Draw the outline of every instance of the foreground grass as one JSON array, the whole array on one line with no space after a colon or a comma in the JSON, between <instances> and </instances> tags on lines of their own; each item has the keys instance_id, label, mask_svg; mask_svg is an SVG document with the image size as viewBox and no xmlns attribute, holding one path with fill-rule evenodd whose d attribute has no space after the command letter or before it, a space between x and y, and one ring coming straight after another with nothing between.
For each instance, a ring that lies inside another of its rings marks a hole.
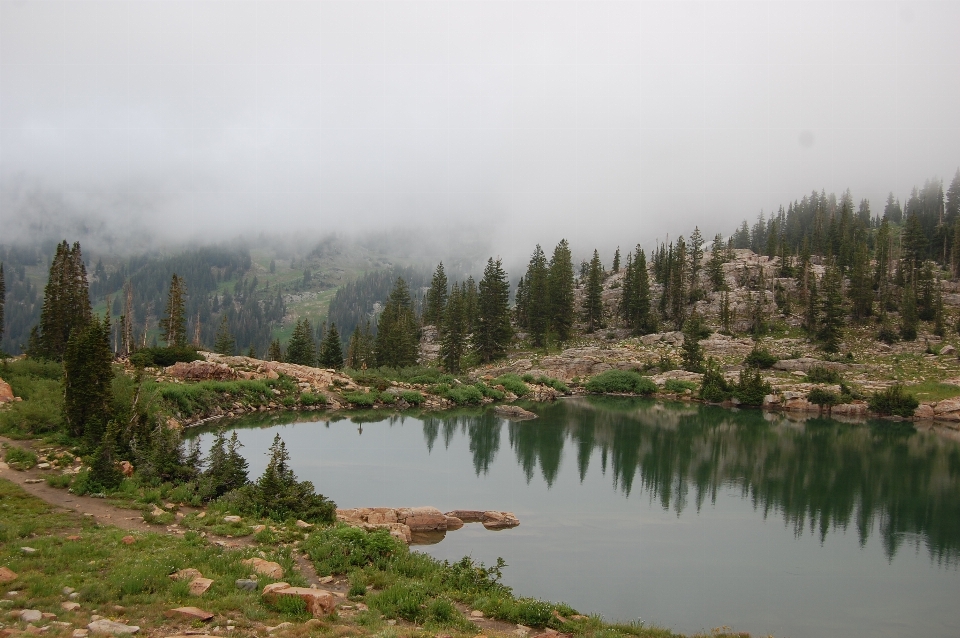
<instances>
[{"instance_id":1,"label":"foreground grass","mask_svg":"<svg viewBox=\"0 0 960 638\"><path fill-rule=\"evenodd\" d=\"M70 635L74 628L88 625L94 614L142 627L147 636L162 627L165 633L196 627L201 623L166 618L165 611L178 606L197 606L216 615L203 631L232 626L231 636L263 635L264 628L289 621L293 626L272 635L382 636L392 638L426 638L428 631L442 630L453 636L472 636L480 632L461 610L478 609L489 617L533 627L531 637L545 627L587 638L668 638L676 635L668 630L636 624L609 624L596 617L579 616L570 607L517 596L499 582L499 567L488 568L466 559L452 565L410 550L383 532L370 533L338 525L300 534L264 531L253 537L254 545L244 548L226 548L211 544L191 529L182 536L155 533L133 534L134 543L124 543L127 531L97 525L89 519L55 509L0 478L0 564L19 574L17 580L2 587L18 593L4 596L3 610L34 609L55 614L63 626L49 625L48 635ZM250 577L250 568L240 563L245 558L260 555L283 565L286 583L303 586L307 583L294 568L293 551L304 551L314 562L320 574L344 575L350 580L349 609L324 619L310 619L298 604L275 608L263 604L258 591L273 580L259 576L257 592L237 590L234 580ZM187 582L174 582L169 575L182 568L196 568L215 583L200 597L190 596ZM64 587L75 589L80 609L66 612L60 605L67 600ZM16 620L4 614L0 627L23 628ZM201 528L195 518L184 526ZM503 627L512 633L512 624Z\"/></svg>"}]
</instances>

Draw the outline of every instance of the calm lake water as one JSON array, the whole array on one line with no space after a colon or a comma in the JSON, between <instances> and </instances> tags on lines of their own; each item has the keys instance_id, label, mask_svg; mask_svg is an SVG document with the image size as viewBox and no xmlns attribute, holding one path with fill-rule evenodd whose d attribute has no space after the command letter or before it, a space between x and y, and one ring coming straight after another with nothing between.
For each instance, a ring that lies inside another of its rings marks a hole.
<instances>
[{"instance_id":1,"label":"calm lake water","mask_svg":"<svg viewBox=\"0 0 960 638\"><path fill-rule=\"evenodd\" d=\"M755 634L780 636L960 636L960 444L936 434L886 422L851 425L823 418L797 423L776 415L626 398L584 398L530 406L541 418L513 424L483 410L435 414L322 416L323 420L293 423L305 415L246 420L236 424L254 478L262 472L271 440L278 431L287 444L296 473L342 507L431 505L442 509L491 509L513 511L522 523L515 529L492 533L475 524L450 533L440 543L416 548L451 561L468 554L491 565L500 555L508 564L504 579L519 594L568 603L583 613L599 613L609 620L638 620L690 633L724 625Z\"/></svg>"}]
</instances>

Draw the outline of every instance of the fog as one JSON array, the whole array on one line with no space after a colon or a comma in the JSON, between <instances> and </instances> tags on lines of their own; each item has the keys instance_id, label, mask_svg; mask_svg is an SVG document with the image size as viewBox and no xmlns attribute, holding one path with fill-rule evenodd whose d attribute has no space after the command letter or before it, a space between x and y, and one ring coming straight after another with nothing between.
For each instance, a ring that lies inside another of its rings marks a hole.
<instances>
[{"instance_id":1,"label":"fog","mask_svg":"<svg viewBox=\"0 0 960 638\"><path fill-rule=\"evenodd\" d=\"M174 240L220 239L266 232L300 236L425 228L488 241L494 254L523 259L536 241L548 246L567 236L578 253L687 234L697 224L708 237L821 188L870 199L876 213L890 190L904 200L912 187L935 175L949 180L960 163L960 3L722 2L82 2L0 2L0 242L28 239L44 232L105 231L119 247Z\"/></svg>"}]
</instances>

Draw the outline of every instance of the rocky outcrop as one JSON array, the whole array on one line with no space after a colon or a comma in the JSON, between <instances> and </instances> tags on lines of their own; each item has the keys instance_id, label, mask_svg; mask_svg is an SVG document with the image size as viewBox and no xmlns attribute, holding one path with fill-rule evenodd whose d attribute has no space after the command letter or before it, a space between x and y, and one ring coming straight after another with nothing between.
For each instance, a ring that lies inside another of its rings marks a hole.
<instances>
[{"instance_id":1,"label":"rocky outcrop","mask_svg":"<svg viewBox=\"0 0 960 638\"><path fill-rule=\"evenodd\" d=\"M15 398L12 389L10 385L1 378L0 379L0 404L8 403L14 401Z\"/></svg>"},{"instance_id":2,"label":"rocky outcrop","mask_svg":"<svg viewBox=\"0 0 960 638\"><path fill-rule=\"evenodd\" d=\"M289 583L277 582L265 586L262 595L263 600L274 605L282 597L293 597L301 599L306 605L306 610L315 617L323 617L328 615L336 609L337 603L337 597L331 592L326 590L300 587L292 587Z\"/></svg>"},{"instance_id":3,"label":"rocky outcrop","mask_svg":"<svg viewBox=\"0 0 960 638\"><path fill-rule=\"evenodd\" d=\"M502 417L515 421L529 420L538 418L538 415L525 409L515 405L499 405L494 408L494 413Z\"/></svg>"},{"instance_id":4,"label":"rocky outcrop","mask_svg":"<svg viewBox=\"0 0 960 638\"><path fill-rule=\"evenodd\" d=\"M337 521L370 531L377 529L387 529L396 538L408 544L413 540L413 534L438 533L460 529L465 523L480 522L488 529L503 529L519 525L519 521L515 515L509 512L457 510L444 514L434 507L417 507L413 508L357 508L337 510Z\"/></svg>"},{"instance_id":5,"label":"rocky outcrop","mask_svg":"<svg viewBox=\"0 0 960 638\"><path fill-rule=\"evenodd\" d=\"M802 357L794 359L782 359L773 364L773 369L783 371L793 372L797 371L808 372L815 367L820 367L831 370L840 371L847 370L848 366L840 363L825 361L809 357Z\"/></svg>"},{"instance_id":6,"label":"rocky outcrop","mask_svg":"<svg viewBox=\"0 0 960 638\"><path fill-rule=\"evenodd\" d=\"M275 579L282 578L284 574L282 566L275 562L268 561L261 558L255 557L241 561L241 564L249 566L257 573Z\"/></svg>"},{"instance_id":7,"label":"rocky outcrop","mask_svg":"<svg viewBox=\"0 0 960 638\"><path fill-rule=\"evenodd\" d=\"M511 512L469 510L455 510L447 513L447 516L454 517L466 523L473 523L478 522L482 524L488 529L503 529L515 527L519 525L519 519Z\"/></svg>"},{"instance_id":8,"label":"rocky outcrop","mask_svg":"<svg viewBox=\"0 0 960 638\"><path fill-rule=\"evenodd\" d=\"M200 381L215 380L222 381L239 379L239 374L235 369L225 364L208 361L195 361L191 362L178 362L164 369L164 374L170 377L183 380Z\"/></svg>"}]
</instances>

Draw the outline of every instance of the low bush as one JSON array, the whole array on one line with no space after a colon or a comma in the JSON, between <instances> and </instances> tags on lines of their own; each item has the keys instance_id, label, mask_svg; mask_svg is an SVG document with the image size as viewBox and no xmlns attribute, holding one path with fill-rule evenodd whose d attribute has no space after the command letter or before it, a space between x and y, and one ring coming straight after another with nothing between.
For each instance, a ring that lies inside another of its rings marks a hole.
<instances>
[{"instance_id":1,"label":"low bush","mask_svg":"<svg viewBox=\"0 0 960 638\"><path fill-rule=\"evenodd\" d=\"M920 403L913 394L906 392L902 385L896 384L886 389L873 393L868 402L869 409L882 415L891 415L905 417L911 417Z\"/></svg>"},{"instance_id":2,"label":"low bush","mask_svg":"<svg viewBox=\"0 0 960 638\"><path fill-rule=\"evenodd\" d=\"M668 379L664 385L664 391L683 395L687 390L693 391L697 389L698 385L694 382L675 379Z\"/></svg>"},{"instance_id":3,"label":"low bush","mask_svg":"<svg viewBox=\"0 0 960 638\"><path fill-rule=\"evenodd\" d=\"M807 401L821 407L831 407L840 403L842 398L837 393L829 391L823 388L814 388L807 394Z\"/></svg>"},{"instance_id":4,"label":"low bush","mask_svg":"<svg viewBox=\"0 0 960 638\"><path fill-rule=\"evenodd\" d=\"M465 385L452 388L445 393L444 397L455 402L458 405L478 405L482 402L483 394L477 387L470 385Z\"/></svg>"},{"instance_id":5,"label":"low bush","mask_svg":"<svg viewBox=\"0 0 960 638\"><path fill-rule=\"evenodd\" d=\"M765 369L771 368L779 359L773 355L765 348L755 348L744 358L743 365L750 367Z\"/></svg>"},{"instance_id":6,"label":"low bush","mask_svg":"<svg viewBox=\"0 0 960 638\"><path fill-rule=\"evenodd\" d=\"M303 392L300 396L300 401L301 405L308 406L325 405L327 401L326 397L321 394L317 394L310 392Z\"/></svg>"},{"instance_id":7,"label":"low bush","mask_svg":"<svg viewBox=\"0 0 960 638\"><path fill-rule=\"evenodd\" d=\"M536 377L536 383L550 387L564 394L569 394L571 389L563 382L555 378L543 376Z\"/></svg>"},{"instance_id":8,"label":"low bush","mask_svg":"<svg viewBox=\"0 0 960 638\"><path fill-rule=\"evenodd\" d=\"M515 374L504 374L492 381L492 385L500 385L506 390L520 397L524 396L529 393L529 388L520 376Z\"/></svg>"},{"instance_id":9,"label":"low bush","mask_svg":"<svg viewBox=\"0 0 960 638\"><path fill-rule=\"evenodd\" d=\"M63 422L62 408L63 402L63 389L61 383L63 369L60 364L29 359L0 363L0 377L10 384L13 394L22 400L8 404L0 413L0 434L25 435L41 434L60 430Z\"/></svg>"},{"instance_id":10,"label":"low bush","mask_svg":"<svg viewBox=\"0 0 960 638\"><path fill-rule=\"evenodd\" d=\"M423 394L417 391L405 390L400 392L400 396L403 400L412 405L419 405L423 403L424 399Z\"/></svg>"},{"instance_id":11,"label":"low bush","mask_svg":"<svg viewBox=\"0 0 960 638\"><path fill-rule=\"evenodd\" d=\"M52 487L60 489L65 489L69 487L72 481L72 476L68 474L51 474L46 477L46 483Z\"/></svg>"},{"instance_id":12,"label":"low bush","mask_svg":"<svg viewBox=\"0 0 960 638\"><path fill-rule=\"evenodd\" d=\"M592 393L629 393L645 395L654 394L657 390L657 386L652 380L633 371L609 370L592 377L586 384L585 389Z\"/></svg>"},{"instance_id":13,"label":"low bush","mask_svg":"<svg viewBox=\"0 0 960 638\"><path fill-rule=\"evenodd\" d=\"M158 367L165 367L173 365L178 362L190 362L203 359L194 347L179 347L171 346L169 347L161 347L145 348L138 350L130 356L130 362L136 367L142 368L155 366Z\"/></svg>"},{"instance_id":14,"label":"low bush","mask_svg":"<svg viewBox=\"0 0 960 638\"><path fill-rule=\"evenodd\" d=\"M482 394L484 397L492 399L495 401L500 401L504 399L505 393L488 385L481 381L477 381L474 385Z\"/></svg>"},{"instance_id":15,"label":"low bush","mask_svg":"<svg viewBox=\"0 0 960 638\"><path fill-rule=\"evenodd\" d=\"M841 376L837 371L824 366L818 365L812 367L807 371L805 380L809 383L839 384L842 380Z\"/></svg>"},{"instance_id":16,"label":"low bush","mask_svg":"<svg viewBox=\"0 0 960 638\"><path fill-rule=\"evenodd\" d=\"M380 396L377 392L349 392L343 394L343 398L350 403L359 407L372 407Z\"/></svg>"},{"instance_id":17,"label":"low bush","mask_svg":"<svg viewBox=\"0 0 960 638\"><path fill-rule=\"evenodd\" d=\"M699 395L702 400L712 403L721 403L731 398L733 389L723 375L717 363L713 359L709 359L706 365L705 371L702 377Z\"/></svg>"},{"instance_id":18,"label":"low bush","mask_svg":"<svg viewBox=\"0 0 960 638\"><path fill-rule=\"evenodd\" d=\"M38 459L36 454L29 450L25 450L19 447L11 446L6 450L5 457L5 461L12 469L21 471L30 469L36 466Z\"/></svg>"},{"instance_id":19,"label":"low bush","mask_svg":"<svg viewBox=\"0 0 960 638\"><path fill-rule=\"evenodd\" d=\"M398 395L391 392L386 391L379 394L378 399L381 403L388 404L392 404L396 402L398 398Z\"/></svg>"},{"instance_id":20,"label":"low bush","mask_svg":"<svg viewBox=\"0 0 960 638\"><path fill-rule=\"evenodd\" d=\"M256 407L266 405L276 397L272 392L272 385L264 381L256 380L240 380L236 381L205 381L179 384L165 383L159 385L159 396L182 415L187 416L205 413L222 402L233 402L238 401Z\"/></svg>"},{"instance_id":21,"label":"low bush","mask_svg":"<svg viewBox=\"0 0 960 638\"><path fill-rule=\"evenodd\" d=\"M772 387L768 382L764 381L758 369L755 368L751 370L741 370L738 383L733 387L733 396L743 405L756 407L762 405L764 397L772 392Z\"/></svg>"}]
</instances>

